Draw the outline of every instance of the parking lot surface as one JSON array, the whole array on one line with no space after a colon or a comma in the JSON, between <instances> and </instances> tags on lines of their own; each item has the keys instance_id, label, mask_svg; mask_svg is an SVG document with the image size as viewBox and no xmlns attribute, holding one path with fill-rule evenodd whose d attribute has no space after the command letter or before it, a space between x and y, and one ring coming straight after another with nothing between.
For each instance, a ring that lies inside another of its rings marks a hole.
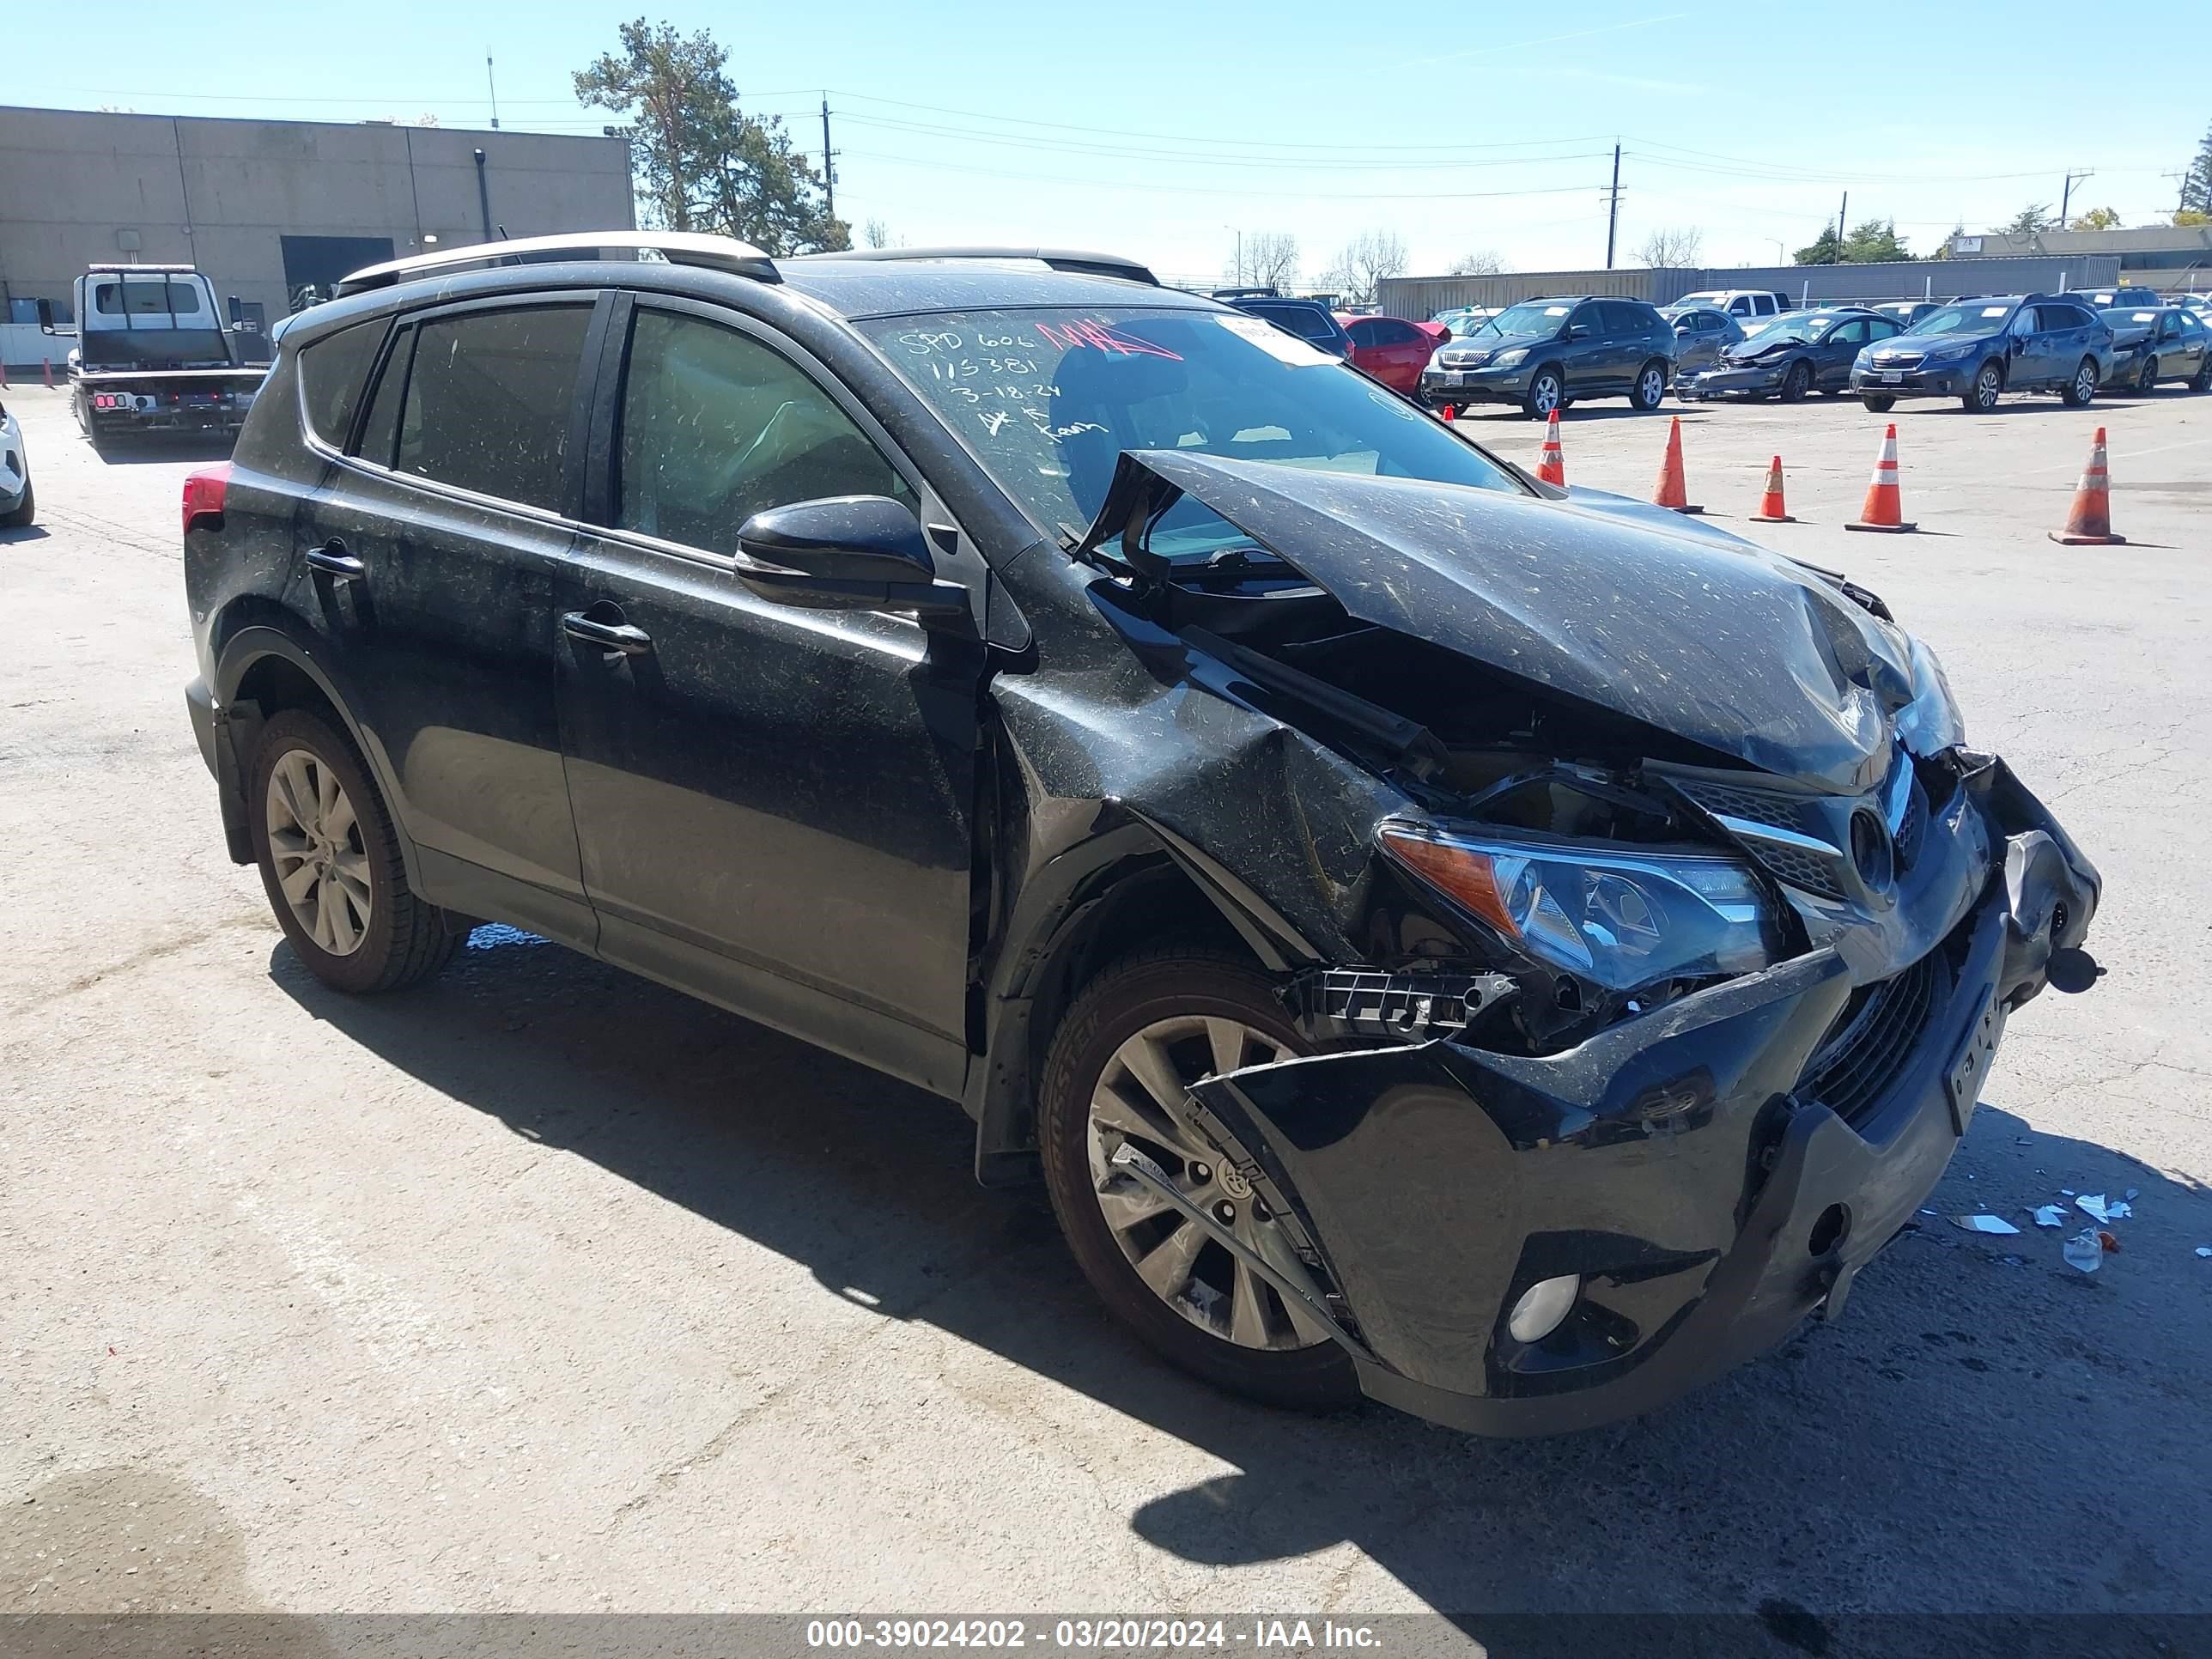
<instances>
[{"instance_id":1,"label":"parking lot surface","mask_svg":"<svg viewBox=\"0 0 2212 1659\"><path fill-rule=\"evenodd\" d=\"M282 943L253 872L230 865L180 694L193 671L178 564L179 481L210 454L170 445L94 456L54 393L20 391L42 524L0 536L0 1609L1175 1611L1442 1612L1620 1611L2212 1611L2212 1461L2206 1449L2212 1230L2212 876L2199 854L2212 809L2211 398L2174 391L2077 412L2021 398L1982 418L1935 403L1898 410L1906 537L1848 535L1886 422L1848 401L1683 410L1688 491L1721 522L1873 587L1944 657L1975 744L2003 751L2102 867L2109 884L2085 969L2016 1017L1970 1134L1920 1226L1865 1271L1844 1316L1654 1418L1548 1442L1485 1443L1377 1409L1309 1420L1232 1402L1155 1362L1095 1306L1036 1198L977 1189L959 1109L554 946L493 929L425 987L350 1001L312 981ZM1564 420L1568 480L1648 495L1668 421L1603 404ZM2096 1274L2070 1269L2023 1206L2137 1189ZM2061 548L2052 541L2098 423L2109 428L2119 548ZM1462 428L1533 470L1542 428L1500 411ZM1746 526L1776 453L1797 525ZM1969 1236L1947 1217L1989 1210L2026 1231Z\"/></svg>"}]
</instances>

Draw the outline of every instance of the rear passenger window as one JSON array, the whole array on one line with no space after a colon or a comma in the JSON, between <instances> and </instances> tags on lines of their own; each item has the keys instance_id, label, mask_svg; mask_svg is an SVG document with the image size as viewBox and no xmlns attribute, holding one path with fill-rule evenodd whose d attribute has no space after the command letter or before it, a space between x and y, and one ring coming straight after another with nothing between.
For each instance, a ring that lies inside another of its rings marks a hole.
<instances>
[{"instance_id":1,"label":"rear passenger window","mask_svg":"<svg viewBox=\"0 0 2212 1659\"><path fill-rule=\"evenodd\" d=\"M419 325L399 422L396 470L550 512L560 510L565 453L583 340L591 314L588 305L568 305L471 313L434 319Z\"/></svg>"},{"instance_id":2,"label":"rear passenger window","mask_svg":"<svg viewBox=\"0 0 2212 1659\"><path fill-rule=\"evenodd\" d=\"M362 430L361 439L355 451L362 459L388 468L392 464L415 332L410 325L400 329L388 354Z\"/></svg>"},{"instance_id":3,"label":"rear passenger window","mask_svg":"<svg viewBox=\"0 0 2212 1659\"><path fill-rule=\"evenodd\" d=\"M382 319L347 328L305 346L300 352L299 370L308 423L313 434L325 443L343 447L378 347L386 330Z\"/></svg>"},{"instance_id":4,"label":"rear passenger window","mask_svg":"<svg viewBox=\"0 0 2212 1659\"><path fill-rule=\"evenodd\" d=\"M636 313L621 416L617 523L622 528L725 556L736 549L738 528L753 514L769 507L842 495L887 495L915 507L914 492L877 447L816 384L785 358L750 337L702 319L647 309Z\"/></svg>"}]
</instances>

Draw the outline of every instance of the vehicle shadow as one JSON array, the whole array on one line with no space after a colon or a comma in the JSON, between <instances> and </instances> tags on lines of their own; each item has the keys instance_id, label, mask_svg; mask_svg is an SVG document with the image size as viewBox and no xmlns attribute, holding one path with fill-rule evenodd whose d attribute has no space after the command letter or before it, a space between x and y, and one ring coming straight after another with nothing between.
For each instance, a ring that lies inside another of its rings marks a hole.
<instances>
[{"instance_id":1,"label":"vehicle shadow","mask_svg":"<svg viewBox=\"0 0 2212 1659\"><path fill-rule=\"evenodd\" d=\"M46 538L50 533L44 526L34 524L27 526L0 526L0 546L8 546L34 542Z\"/></svg>"},{"instance_id":2,"label":"vehicle shadow","mask_svg":"<svg viewBox=\"0 0 2212 1659\"><path fill-rule=\"evenodd\" d=\"M270 977L306 1011L435 1091L810 1268L826 1295L927 1323L1212 1455L1236 1472L1144 1498L1127 1516L1134 1534L1187 1562L1226 1567L1285 1561L1349 1542L1414 1595L1502 1655L1574 1650L1533 1642L1516 1615L1557 1612L1734 1612L1821 1626L1809 1608L2097 1611L2201 1606L2212 1510L2197 1430L2212 1336L2203 1319L2162 1319L2159 1310L2200 1306L2206 1268L2189 1247L2212 1237L2212 1194L2093 1143L2034 1133L1998 1101L1985 1103L1935 1206L2006 1212L2024 1233L1985 1238L1928 1215L1861 1275L1847 1315L1649 1419L1549 1440L1485 1443L1374 1407L1321 1419L1246 1406L1164 1366L1109 1321L1079 1275L1038 1194L983 1191L971 1179L972 1130L957 1107L528 935L483 928L441 978L392 997L351 1000L321 987L280 941L270 956ZM2138 1191L2121 1253L2084 1278L2021 1210L2076 1193ZM2086 989L2097 970L2081 957L2061 977Z\"/></svg>"},{"instance_id":3,"label":"vehicle shadow","mask_svg":"<svg viewBox=\"0 0 2212 1659\"><path fill-rule=\"evenodd\" d=\"M99 459L107 465L134 465L175 463L180 461L217 461L229 459L234 447L234 434L197 433L157 433L105 439L99 446L89 446Z\"/></svg>"},{"instance_id":4,"label":"vehicle shadow","mask_svg":"<svg viewBox=\"0 0 2212 1659\"><path fill-rule=\"evenodd\" d=\"M1705 411L1705 404L1681 404L1670 398L1659 409L1648 411L1638 410L1625 404L1598 405L1579 403L1559 412L1562 427L1594 420L1657 420L1669 414L1679 415L1687 422L1697 420ZM1459 409L1455 420L1487 425L1499 423L1540 428L1546 423L1516 406L1480 404L1472 409Z\"/></svg>"}]
</instances>

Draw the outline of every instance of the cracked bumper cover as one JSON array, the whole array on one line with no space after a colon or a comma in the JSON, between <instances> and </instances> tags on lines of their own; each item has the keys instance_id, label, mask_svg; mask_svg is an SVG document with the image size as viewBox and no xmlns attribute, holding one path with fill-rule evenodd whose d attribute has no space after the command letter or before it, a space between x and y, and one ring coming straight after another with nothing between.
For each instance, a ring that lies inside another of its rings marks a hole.
<instances>
[{"instance_id":1,"label":"cracked bumper cover","mask_svg":"<svg viewBox=\"0 0 2212 1659\"><path fill-rule=\"evenodd\" d=\"M2008 1011L2040 990L2051 951L2079 944L2098 903L2100 878L2039 803L1995 761L1979 797L2004 846L1974 902L1942 944L1935 1007L1882 1094L1845 1121L1803 1087L1808 1066L1853 992L1851 972L1832 947L1690 995L1547 1058L1510 1056L1443 1041L1278 1062L1200 1084L1194 1097L1259 1157L1258 1176L1300 1216L1357 1331L1349 1346L1367 1395L1424 1418L1487 1435L1526 1436L1584 1427L1649 1411L1776 1345L1815 1310L1839 1313L1856 1273L1914 1216L1964 1133ZM1534 1344L1510 1336L1506 1314L1535 1281L1579 1273L1583 1292L1561 1327Z\"/></svg>"}]
</instances>

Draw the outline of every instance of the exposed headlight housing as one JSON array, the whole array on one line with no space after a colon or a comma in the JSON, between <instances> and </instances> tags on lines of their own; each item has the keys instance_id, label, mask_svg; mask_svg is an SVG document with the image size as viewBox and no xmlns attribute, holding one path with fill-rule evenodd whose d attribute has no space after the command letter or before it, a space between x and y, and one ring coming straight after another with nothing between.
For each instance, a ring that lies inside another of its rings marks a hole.
<instances>
[{"instance_id":1,"label":"exposed headlight housing","mask_svg":"<svg viewBox=\"0 0 2212 1659\"><path fill-rule=\"evenodd\" d=\"M1963 719L1941 663L1931 649L1917 637L1907 636L1908 657L1914 690L1914 699L1898 713L1895 722L1897 735L1911 753L1929 757L1965 742Z\"/></svg>"},{"instance_id":2,"label":"exposed headlight housing","mask_svg":"<svg viewBox=\"0 0 2212 1659\"><path fill-rule=\"evenodd\" d=\"M1380 846L1393 861L1529 956L1585 981L1622 994L1668 980L1728 976L1765 969L1778 958L1782 945L1778 918L1750 869L1741 860L1717 854L1652 852L1476 836L1394 819L1379 830Z\"/></svg>"},{"instance_id":3,"label":"exposed headlight housing","mask_svg":"<svg viewBox=\"0 0 2212 1659\"><path fill-rule=\"evenodd\" d=\"M1510 368L1516 366L1524 361L1528 354L1528 348L1515 348L1499 352L1490 360L1490 368Z\"/></svg>"}]
</instances>

